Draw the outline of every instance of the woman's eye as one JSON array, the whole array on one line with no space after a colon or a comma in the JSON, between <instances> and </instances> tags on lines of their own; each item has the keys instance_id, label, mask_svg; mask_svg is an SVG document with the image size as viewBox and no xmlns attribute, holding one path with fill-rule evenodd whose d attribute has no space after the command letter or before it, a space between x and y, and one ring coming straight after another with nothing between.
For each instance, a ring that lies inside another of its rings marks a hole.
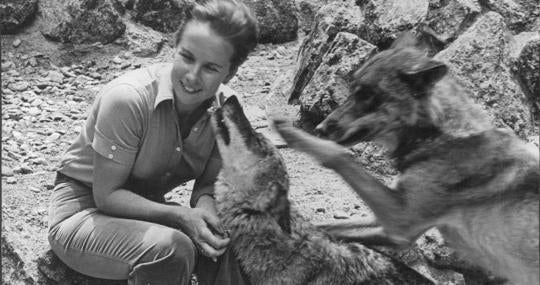
<instances>
[{"instance_id":1,"label":"woman's eye","mask_svg":"<svg viewBox=\"0 0 540 285\"><path fill-rule=\"evenodd\" d=\"M220 71L216 68L212 66L206 66L206 69L211 72L217 72Z\"/></svg>"},{"instance_id":2,"label":"woman's eye","mask_svg":"<svg viewBox=\"0 0 540 285\"><path fill-rule=\"evenodd\" d=\"M192 56L189 55L184 53L180 53L180 56L187 62L192 62L194 60Z\"/></svg>"}]
</instances>

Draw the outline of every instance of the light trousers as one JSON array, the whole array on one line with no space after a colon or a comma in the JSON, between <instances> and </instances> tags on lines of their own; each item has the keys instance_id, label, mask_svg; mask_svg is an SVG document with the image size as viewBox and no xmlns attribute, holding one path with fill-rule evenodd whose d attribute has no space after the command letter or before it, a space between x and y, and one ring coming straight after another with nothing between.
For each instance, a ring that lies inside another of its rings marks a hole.
<instances>
[{"instance_id":1,"label":"light trousers","mask_svg":"<svg viewBox=\"0 0 540 285\"><path fill-rule=\"evenodd\" d=\"M114 217L103 214L96 207L89 187L60 173L56 180L49 211L49 242L53 251L66 265L85 275L98 278L117 280L127 280L129 285L155 284L160 285L189 285L192 272L197 275L199 284L229 284L240 285L248 283L232 252L228 250L215 262L206 257L199 255L195 246L189 237L180 230L151 222Z\"/></svg>"}]
</instances>

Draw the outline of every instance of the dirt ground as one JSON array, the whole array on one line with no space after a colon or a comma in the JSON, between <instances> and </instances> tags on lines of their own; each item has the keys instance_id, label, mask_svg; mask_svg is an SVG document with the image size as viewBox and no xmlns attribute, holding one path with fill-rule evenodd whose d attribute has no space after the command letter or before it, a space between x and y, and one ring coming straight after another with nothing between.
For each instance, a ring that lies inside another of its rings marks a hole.
<instances>
[{"instance_id":1,"label":"dirt ground","mask_svg":"<svg viewBox=\"0 0 540 285\"><path fill-rule=\"evenodd\" d=\"M128 70L151 63L169 60L171 56L171 48L166 45L156 57L141 58L131 55L129 51L115 44L78 47L63 47L47 41L35 30L30 29L21 35L2 35L2 231L18 250L22 259L39 257L47 248L46 235L48 204L57 165L61 156L82 126L88 110L97 91L111 79ZM290 198L304 215L313 221L371 214L365 206L339 177L302 154L285 147L280 150L286 162L291 181ZM270 103L275 109L281 106L294 116L298 107L286 105L286 98L269 98L270 88L279 75L285 74L294 68L298 49L303 37L295 41L278 45L268 44L259 46L240 69L229 85L243 96L244 106L254 120L254 126L265 132L264 107ZM167 194L166 198L187 204L191 189L189 183ZM54 79L59 73L63 74L63 80Z\"/></svg>"}]
</instances>

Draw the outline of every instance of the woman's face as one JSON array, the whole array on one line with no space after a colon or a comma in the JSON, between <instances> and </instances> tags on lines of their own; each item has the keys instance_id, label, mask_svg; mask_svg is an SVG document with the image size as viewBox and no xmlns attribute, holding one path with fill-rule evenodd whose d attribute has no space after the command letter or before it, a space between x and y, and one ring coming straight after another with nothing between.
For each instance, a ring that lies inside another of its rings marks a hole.
<instances>
[{"instance_id":1,"label":"woman's face","mask_svg":"<svg viewBox=\"0 0 540 285\"><path fill-rule=\"evenodd\" d=\"M194 108L204 101L214 96L220 84L226 82L234 76L235 70L231 70L231 61L234 50L233 46L226 40L214 32L208 23L204 23L196 21L192 21L186 24L184 31L176 48L171 76L175 99L178 107L187 109Z\"/></svg>"}]
</instances>

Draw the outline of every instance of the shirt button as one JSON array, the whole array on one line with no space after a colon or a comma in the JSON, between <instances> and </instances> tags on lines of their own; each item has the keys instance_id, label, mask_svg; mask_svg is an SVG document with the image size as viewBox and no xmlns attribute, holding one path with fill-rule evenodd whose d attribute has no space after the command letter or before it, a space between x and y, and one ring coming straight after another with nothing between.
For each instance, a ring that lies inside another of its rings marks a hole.
<instances>
[{"instance_id":1,"label":"shirt button","mask_svg":"<svg viewBox=\"0 0 540 285\"><path fill-rule=\"evenodd\" d=\"M169 177L167 176L171 176L171 173L170 172L166 172L165 175L165 176Z\"/></svg>"},{"instance_id":2,"label":"shirt button","mask_svg":"<svg viewBox=\"0 0 540 285\"><path fill-rule=\"evenodd\" d=\"M109 154L108 157L109 159L113 159L114 155L113 157L113 154Z\"/></svg>"},{"instance_id":3,"label":"shirt button","mask_svg":"<svg viewBox=\"0 0 540 285\"><path fill-rule=\"evenodd\" d=\"M181 151L181 148L180 147L176 147L176 151L179 152Z\"/></svg>"},{"instance_id":4,"label":"shirt button","mask_svg":"<svg viewBox=\"0 0 540 285\"><path fill-rule=\"evenodd\" d=\"M117 149L117 148L114 144L112 147L111 145L111 150L113 150L113 151Z\"/></svg>"}]
</instances>

